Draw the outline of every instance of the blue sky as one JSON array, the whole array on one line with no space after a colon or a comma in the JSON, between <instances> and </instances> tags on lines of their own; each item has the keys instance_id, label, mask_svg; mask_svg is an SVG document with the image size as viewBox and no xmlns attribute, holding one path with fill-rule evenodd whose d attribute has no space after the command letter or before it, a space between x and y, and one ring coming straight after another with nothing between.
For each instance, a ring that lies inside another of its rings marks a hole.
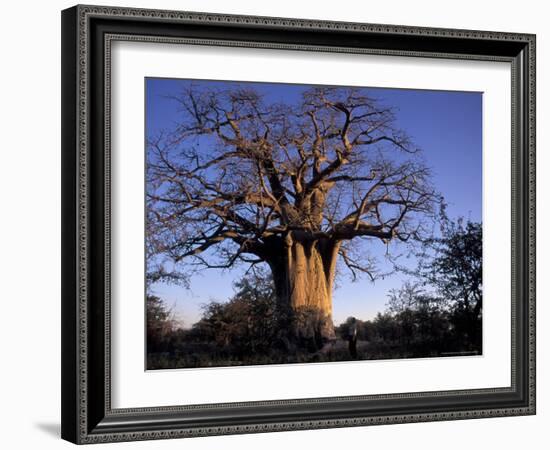
<instances>
[{"instance_id":1,"label":"blue sky","mask_svg":"<svg viewBox=\"0 0 550 450\"><path fill-rule=\"evenodd\" d=\"M482 213L482 94L478 92L462 92L377 88L366 88L370 95L380 100L384 104L395 108L396 126L406 131L418 148L422 149L425 160L433 172L433 183L443 195L448 205L447 212L451 218L464 217L476 221L481 221ZM219 270L209 269L194 277L190 288L157 284L153 287L153 291L164 300L184 326L191 326L200 316L200 305L212 300L221 301L227 300L233 293L232 283L243 273L240 269L223 272ZM365 319L371 318L384 309L389 289L401 287L406 277L400 273L372 283L365 278L353 283L345 276L341 278L333 295L333 311L335 324L342 322L349 316ZM145 83L146 95L146 135L151 136L162 130L170 130L178 121L178 104L165 96L175 95L191 81L185 80L147 78ZM298 100L302 92L311 86L269 83L253 83L255 89L262 93L266 102L293 102ZM228 87L232 82L223 82L192 80L193 84L205 84L212 87ZM385 249L384 245L375 244L372 252L373 256L382 256Z\"/></svg>"}]
</instances>

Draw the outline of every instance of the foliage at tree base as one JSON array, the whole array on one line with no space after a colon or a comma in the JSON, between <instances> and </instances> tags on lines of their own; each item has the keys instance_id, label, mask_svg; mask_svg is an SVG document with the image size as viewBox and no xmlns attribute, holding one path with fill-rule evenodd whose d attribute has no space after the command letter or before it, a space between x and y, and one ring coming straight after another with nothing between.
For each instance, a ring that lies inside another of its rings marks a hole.
<instances>
[{"instance_id":1,"label":"foliage at tree base","mask_svg":"<svg viewBox=\"0 0 550 450\"><path fill-rule=\"evenodd\" d=\"M147 362L148 370L161 369L236 366L349 361L482 355L481 320L477 322L473 331L470 322L466 328L456 316L436 310L431 311L421 310L407 310L394 314L378 314L374 320L363 321L352 318L334 328L336 339L320 341L313 335L309 337L284 334L276 327L270 330L265 323L258 328L239 327L239 316L226 317L225 325L233 324L224 333L220 316L207 316L189 330L178 329L164 334L162 340L150 341ZM215 324L213 328L208 329L207 324ZM221 305L224 311L229 305Z\"/></svg>"}]
</instances>

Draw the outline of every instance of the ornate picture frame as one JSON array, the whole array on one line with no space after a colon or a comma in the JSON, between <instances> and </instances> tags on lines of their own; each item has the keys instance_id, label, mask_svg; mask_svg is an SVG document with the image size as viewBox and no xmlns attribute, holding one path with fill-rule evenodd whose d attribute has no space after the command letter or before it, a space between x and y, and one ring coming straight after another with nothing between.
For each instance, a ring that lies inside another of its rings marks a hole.
<instances>
[{"instance_id":1,"label":"ornate picture frame","mask_svg":"<svg viewBox=\"0 0 550 450\"><path fill-rule=\"evenodd\" d=\"M62 438L78 444L338 427L535 414L535 36L530 34L442 29L385 25L106 7L78 5L62 12ZM111 320L111 181L111 45L120 41L178 45L182 43L196 45L324 52L404 57L507 62L511 67L511 206L510 217L512 234L511 299L510 385L485 388L284 399L122 408L113 408L111 336L115 325Z\"/></svg>"}]
</instances>

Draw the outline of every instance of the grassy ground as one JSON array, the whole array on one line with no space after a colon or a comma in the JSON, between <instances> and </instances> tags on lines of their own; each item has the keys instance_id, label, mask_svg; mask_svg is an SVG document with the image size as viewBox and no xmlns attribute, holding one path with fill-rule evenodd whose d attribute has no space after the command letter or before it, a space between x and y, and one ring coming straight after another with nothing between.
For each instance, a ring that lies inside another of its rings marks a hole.
<instances>
[{"instance_id":1,"label":"grassy ground","mask_svg":"<svg viewBox=\"0 0 550 450\"><path fill-rule=\"evenodd\" d=\"M340 339L326 345L321 349L313 352L302 349L287 350L285 351L274 349L268 353L260 354L246 354L209 343L188 343L183 349L169 352L148 353L147 367L149 370L158 369L212 367L252 365L325 362L414 358L452 356L463 354L475 354L481 352L477 350L467 351L447 346L444 352L433 349L429 351L416 343L408 343L410 344L361 341L357 341L357 357L353 358L350 353L347 341Z\"/></svg>"}]
</instances>

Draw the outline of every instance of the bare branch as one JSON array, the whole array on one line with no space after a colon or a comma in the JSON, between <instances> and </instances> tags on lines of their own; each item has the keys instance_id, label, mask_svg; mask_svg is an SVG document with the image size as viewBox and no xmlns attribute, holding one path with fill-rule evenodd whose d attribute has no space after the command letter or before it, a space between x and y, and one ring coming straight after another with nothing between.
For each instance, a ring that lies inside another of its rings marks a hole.
<instances>
[{"instance_id":1,"label":"bare branch","mask_svg":"<svg viewBox=\"0 0 550 450\"><path fill-rule=\"evenodd\" d=\"M268 103L253 89L241 86L228 90L210 89L198 84L189 84L180 93L171 97L181 108L179 121L172 131L148 140L147 167L147 230L149 254L166 256L176 263L223 268L240 262L251 264L273 257L288 235L296 242L322 241L338 243L364 237L382 240L414 241L422 238L423 222L439 199L430 183L430 174L404 132L396 127L392 110L371 99L366 90L351 88L314 88L304 91L301 100L287 104ZM359 258L352 258L344 247L340 254L348 268L362 272Z\"/></svg>"}]
</instances>

